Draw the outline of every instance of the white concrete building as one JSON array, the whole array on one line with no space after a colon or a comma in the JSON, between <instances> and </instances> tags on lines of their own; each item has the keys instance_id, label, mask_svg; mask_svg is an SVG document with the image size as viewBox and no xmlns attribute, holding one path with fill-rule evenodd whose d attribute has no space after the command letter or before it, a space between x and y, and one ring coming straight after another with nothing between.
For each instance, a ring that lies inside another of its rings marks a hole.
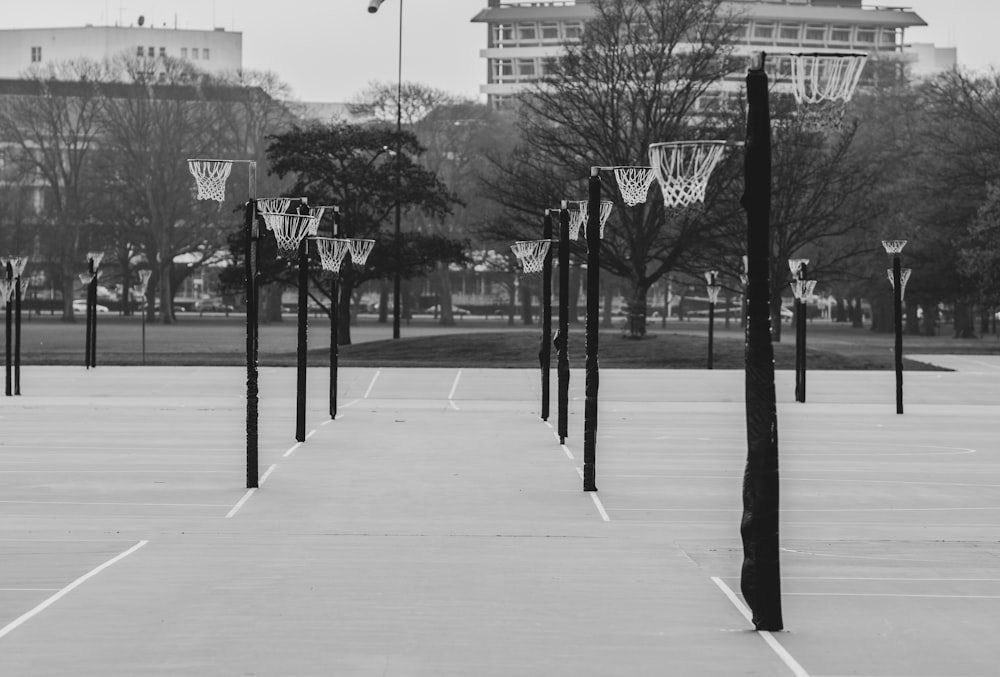
<instances>
[{"instance_id":1,"label":"white concrete building","mask_svg":"<svg viewBox=\"0 0 1000 677\"><path fill-rule=\"evenodd\" d=\"M774 54L793 51L824 52L864 51L883 59L890 58L906 63L927 57L923 53L906 51L905 28L927 25L915 12L903 8L863 6L861 0L729 0L724 6L743 17L736 43L738 52L748 54L762 50ZM487 81L480 89L493 105L501 105L505 98L520 91L543 75L547 64L562 52L562 44L579 38L584 23L595 14L591 0L572 0L522 1L488 0L488 7L477 14L471 21L488 24L488 45L480 54L487 62Z\"/></svg>"},{"instance_id":2,"label":"white concrete building","mask_svg":"<svg viewBox=\"0 0 1000 677\"><path fill-rule=\"evenodd\" d=\"M28 68L74 59L87 58L98 61L125 53L149 58L166 56L187 60L202 70L210 72L236 70L242 68L242 33L217 28L213 30L197 30L128 26L88 26L82 27L60 28L14 29L0 30L0 78L18 79Z\"/></svg>"}]
</instances>

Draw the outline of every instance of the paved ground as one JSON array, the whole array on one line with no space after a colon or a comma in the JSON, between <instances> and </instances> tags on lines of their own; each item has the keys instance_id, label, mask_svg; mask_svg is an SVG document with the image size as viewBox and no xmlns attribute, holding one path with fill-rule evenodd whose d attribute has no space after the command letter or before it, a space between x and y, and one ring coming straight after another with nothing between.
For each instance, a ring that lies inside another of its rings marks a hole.
<instances>
[{"instance_id":1,"label":"paved ground","mask_svg":"<svg viewBox=\"0 0 1000 677\"><path fill-rule=\"evenodd\" d=\"M244 489L243 372L237 368L25 368L22 397L0 401L0 674L13 676L264 675L456 675L602 675L985 677L999 672L996 619L1000 617L1000 545L999 358L926 358L961 371L906 374L906 415L896 416L891 372L810 372L808 404L794 403L791 372L778 373L782 490L783 600L787 632L750 632L738 599L740 490L745 445L741 372L605 370L602 375L597 494L581 492L583 373L574 370L570 437L562 448L538 414L538 374L527 370L344 369L340 377L341 418L326 420L325 369L312 370L308 442L294 444L294 371L262 371L261 489Z\"/></svg>"}]
</instances>

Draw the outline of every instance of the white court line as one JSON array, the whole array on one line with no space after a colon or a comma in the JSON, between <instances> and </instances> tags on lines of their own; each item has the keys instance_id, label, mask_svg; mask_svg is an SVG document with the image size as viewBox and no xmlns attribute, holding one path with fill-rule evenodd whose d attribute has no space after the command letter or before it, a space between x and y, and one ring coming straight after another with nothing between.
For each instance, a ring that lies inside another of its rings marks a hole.
<instances>
[{"instance_id":1,"label":"white court line","mask_svg":"<svg viewBox=\"0 0 1000 677\"><path fill-rule=\"evenodd\" d=\"M570 460L575 460L575 458L568 446L564 444L559 445L561 446L567 456Z\"/></svg>"},{"instance_id":2,"label":"white court line","mask_svg":"<svg viewBox=\"0 0 1000 677\"><path fill-rule=\"evenodd\" d=\"M610 522L610 518L596 492L584 492L589 494L604 522ZM578 467L576 470L582 481L583 479L583 469Z\"/></svg>"},{"instance_id":3,"label":"white court line","mask_svg":"<svg viewBox=\"0 0 1000 677\"><path fill-rule=\"evenodd\" d=\"M142 540L130 548L93 569L77 579L27 612L23 614L0 629L0 638L2 638L18 627L37 615L76 588L105 569L113 565L147 544L149 540Z\"/></svg>"},{"instance_id":4,"label":"white court line","mask_svg":"<svg viewBox=\"0 0 1000 677\"><path fill-rule=\"evenodd\" d=\"M1000 599L1000 595L961 595L927 594L862 593L793 593L783 592L784 596L827 597L901 598L970 599L976 599L991 600Z\"/></svg>"},{"instance_id":5,"label":"white court line","mask_svg":"<svg viewBox=\"0 0 1000 677\"><path fill-rule=\"evenodd\" d=\"M462 369L459 369L454 380L450 391L448 397L449 405L458 412L459 408L453 399L460 379L462 374Z\"/></svg>"},{"instance_id":6,"label":"white court line","mask_svg":"<svg viewBox=\"0 0 1000 677\"><path fill-rule=\"evenodd\" d=\"M327 425L333 421L335 419L326 419L322 424L321 422L320 427L326 426Z\"/></svg>"},{"instance_id":7,"label":"white court line","mask_svg":"<svg viewBox=\"0 0 1000 677\"><path fill-rule=\"evenodd\" d=\"M226 515L225 518L232 518L266 480L277 467L277 464L272 464L259 480L257 488L250 488L244 495L232 508Z\"/></svg>"},{"instance_id":8,"label":"white court line","mask_svg":"<svg viewBox=\"0 0 1000 677\"><path fill-rule=\"evenodd\" d=\"M297 449L302 446L302 442L297 442L289 448L282 456L283 458L291 455Z\"/></svg>"},{"instance_id":9,"label":"white court line","mask_svg":"<svg viewBox=\"0 0 1000 677\"><path fill-rule=\"evenodd\" d=\"M176 507L223 507L227 504L176 503L108 502L66 501L44 501L22 500L0 500L0 504L18 504L41 505L90 505L113 506Z\"/></svg>"},{"instance_id":10,"label":"white court line","mask_svg":"<svg viewBox=\"0 0 1000 677\"><path fill-rule=\"evenodd\" d=\"M305 440L307 440L314 435L317 431L317 429L313 429L305 436Z\"/></svg>"},{"instance_id":11,"label":"white court line","mask_svg":"<svg viewBox=\"0 0 1000 677\"><path fill-rule=\"evenodd\" d=\"M758 635L766 642L796 677L810 677L807 672L776 639L770 631L757 631ZM710 578L721 590L746 619L752 625L752 614L742 600L718 577Z\"/></svg>"},{"instance_id":12,"label":"white court line","mask_svg":"<svg viewBox=\"0 0 1000 677\"><path fill-rule=\"evenodd\" d=\"M362 399L367 399L373 388L382 370L377 369L364 395Z\"/></svg>"},{"instance_id":13,"label":"white court line","mask_svg":"<svg viewBox=\"0 0 1000 677\"><path fill-rule=\"evenodd\" d=\"M355 399L350 402L346 404L340 406L340 408L347 408L352 406L362 400L359 399Z\"/></svg>"},{"instance_id":14,"label":"white court line","mask_svg":"<svg viewBox=\"0 0 1000 677\"><path fill-rule=\"evenodd\" d=\"M0 588L0 592L53 592L58 590L58 588Z\"/></svg>"}]
</instances>

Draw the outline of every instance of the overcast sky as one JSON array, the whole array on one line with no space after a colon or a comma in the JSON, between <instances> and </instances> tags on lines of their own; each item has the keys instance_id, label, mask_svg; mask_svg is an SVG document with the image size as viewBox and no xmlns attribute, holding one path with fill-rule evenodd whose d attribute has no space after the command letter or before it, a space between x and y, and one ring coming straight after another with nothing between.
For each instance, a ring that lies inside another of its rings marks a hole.
<instances>
[{"instance_id":1,"label":"overcast sky","mask_svg":"<svg viewBox=\"0 0 1000 677\"><path fill-rule=\"evenodd\" d=\"M403 1L403 79L416 81L459 94L478 97L479 85L485 82L486 65L479 52L486 44L486 25L469 22L487 4L486 0L386 0L377 14L367 14L368 0L0 0L0 28L75 26L111 23L132 24L143 14L147 25L200 29L219 27L243 32L244 66L249 69L272 70L290 84L297 99L313 101L349 101L371 81L396 82L399 2ZM869 4L911 7L925 19L930 27L908 31L907 41L958 47L959 63L980 70L1000 60L994 36L1000 21L1000 0L865 0Z\"/></svg>"}]
</instances>

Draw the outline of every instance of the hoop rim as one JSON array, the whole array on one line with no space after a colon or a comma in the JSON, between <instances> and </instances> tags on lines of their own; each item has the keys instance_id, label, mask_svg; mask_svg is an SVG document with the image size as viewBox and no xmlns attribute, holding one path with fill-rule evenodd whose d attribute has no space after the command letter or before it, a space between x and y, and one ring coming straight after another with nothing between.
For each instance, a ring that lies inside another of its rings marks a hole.
<instances>
[{"instance_id":1,"label":"hoop rim","mask_svg":"<svg viewBox=\"0 0 1000 677\"><path fill-rule=\"evenodd\" d=\"M686 141L678 141L658 142L649 144L649 149L665 147L683 147L704 145L711 146L722 145L720 146L737 145L743 145L736 142L731 142L727 140L705 140L701 141L695 140L688 140Z\"/></svg>"},{"instance_id":2,"label":"hoop rim","mask_svg":"<svg viewBox=\"0 0 1000 677\"><path fill-rule=\"evenodd\" d=\"M232 163L244 163L252 165L256 165L256 161L254 160L227 159L217 158L188 158L185 160L189 163L194 162L207 162Z\"/></svg>"}]
</instances>

